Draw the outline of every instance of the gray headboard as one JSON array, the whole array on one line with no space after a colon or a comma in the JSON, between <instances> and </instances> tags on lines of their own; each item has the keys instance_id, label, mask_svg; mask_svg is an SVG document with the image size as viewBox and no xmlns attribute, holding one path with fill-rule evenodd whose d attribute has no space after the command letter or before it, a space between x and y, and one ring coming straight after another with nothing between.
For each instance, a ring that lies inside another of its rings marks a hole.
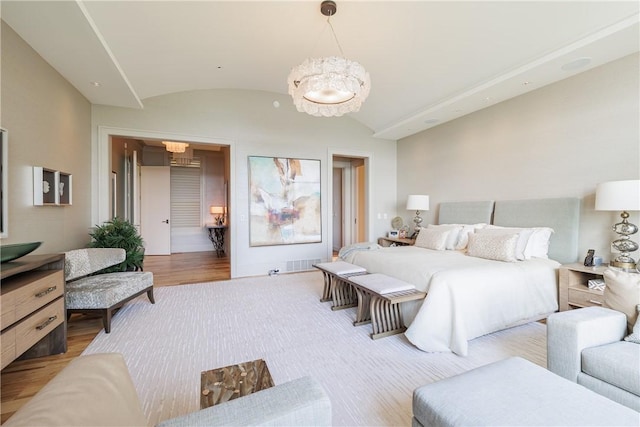
<instances>
[{"instance_id":1,"label":"gray headboard","mask_svg":"<svg viewBox=\"0 0 640 427\"><path fill-rule=\"evenodd\" d=\"M557 198L555 199L542 199L499 201L495 203L493 224L501 226L516 227L549 227L555 230L551 237L548 257L562 263L576 262L578 258L578 234L580 211L580 198Z\"/></svg>"},{"instance_id":2,"label":"gray headboard","mask_svg":"<svg viewBox=\"0 0 640 427\"><path fill-rule=\"evenodd\" d=\"M439 207L438 224L470 224L483 223L490 224L494 206L494 201L474 201L472 202L444 202L440 203Z\"/></svg>"}]
</instances>

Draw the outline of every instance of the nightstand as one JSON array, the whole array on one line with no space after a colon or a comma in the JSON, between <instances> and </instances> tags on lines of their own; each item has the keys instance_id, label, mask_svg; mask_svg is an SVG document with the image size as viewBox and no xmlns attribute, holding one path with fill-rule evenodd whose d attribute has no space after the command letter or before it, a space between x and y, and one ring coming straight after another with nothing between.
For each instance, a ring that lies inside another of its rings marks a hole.
<instances>
[{"instance_id":1,"label":"nightstand","mask_svg":"<svg viewBox=\"0 0 640 427\"><path fill-rule=\"evenodd\" d=\"M596 267L585 267L583 264L577 263L562 265L559 269L559 311L565 311L574 308L593 306L602 306L604 301L603 295L603 291L596 290L588 288L588 281L592 279L603 279L603 273L608 266L604 265Z\"/></svg>"},{"instance_id":2,"label":"nightstand","mask_svg":"<svg viewBox=\"0 0 640 427\"><path fill-rule=\"evenodd\" d=\"M383 247L398 246L407 246L415 244L415 239L405 238L382 237L378 239L378 244Z\"/></svg>"}]
</instances>

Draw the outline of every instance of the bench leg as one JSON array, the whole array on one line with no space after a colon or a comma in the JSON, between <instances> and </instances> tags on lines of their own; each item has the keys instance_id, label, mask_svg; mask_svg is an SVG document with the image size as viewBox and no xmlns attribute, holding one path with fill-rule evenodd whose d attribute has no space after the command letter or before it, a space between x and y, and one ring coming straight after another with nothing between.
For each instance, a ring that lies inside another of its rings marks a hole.
<instances>
[{"instance_id":1,"label":"bench leg","mask_svg":"<svg viewBox=\"0 0 640 427\"><path fill-rule=\"evenodd\" d=\"M331 277L329 273L325 271L321 270L323 277L324 285L322 297L321 296L320 302L327 302L332 300L331 295Z\"/></svg>"},{"instance_id":2,"label":"bench leg","mask_svg":"<svg viewBox=\"0 0 640 427\"><path fill-rule=\"evenodd\" d=\"M355 289L358 299L357 311L356 314L356 318L352 325L357 326L366 324L371 323L371 319L370 304L372 295L364 290L357 287Z\"/></svg>"},{"instance_id":3,"label":"bench leg","mask_svg":"<svg viewBox=\"0 0 640 427\"><path fill-rule=\"evenodd\" d=\"M332 310L339 310L357 306L357 296L352 286L347 281L337 276L333 276L332 279L332 287L331 287L333 303Z\"/></svg>"},{"instance_id":4,"label":"bench leg","mask_svg":"<svg viewBox=\"0 0 640 427\"><path fill-rule=\"evenodd\" d=\"M372 295L370 303L372 330L371 338L375 340L381 338L405 332L406 328L403 322L399 304L392 304L386 300Z\"/></svg>"},{"instance_id":5,"label":"bench leg","mask_svg":"<svg viewBox=\"0 0 640 427\"><path fill-rule=\"evenodd\" d=\"M103 324L105 331L105 333L110 333L110 327L111 323L112 313L111 309L104 309L103 312Z\"/></svg>"}]
</instances>

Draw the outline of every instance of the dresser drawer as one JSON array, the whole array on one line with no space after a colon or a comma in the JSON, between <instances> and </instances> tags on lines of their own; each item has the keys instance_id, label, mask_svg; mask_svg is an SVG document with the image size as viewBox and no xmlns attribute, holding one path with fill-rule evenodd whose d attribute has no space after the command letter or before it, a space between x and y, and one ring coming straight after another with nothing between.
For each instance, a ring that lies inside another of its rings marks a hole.
<instances>
[{"instance_id":1,"label":"dresser drawer","mask_svg":"<svg viewBox=\"0 0 640 427\"><path fill-rule=\"evenodd\" d=\"M574 306L582 307L597 306L602 306L604 302L604 297L602 292L589 290L587 289L569 288L568 297L568 301L569 305Z\"/></svg>"},{"instance_id":2,"label":"dresser drawer","mask_svg":"<svg viewBox=\"0 0 640 427\"><path fill-rule=\"evenodd\" d=\"M15 327L16 352L19 356L58 326L63 323L65 318L64 299L61 298L41 309L19 322Z\"/></svg>"},{"instance_id":3,"label":"dresser drawer","mask_svg":"<svg viewBox=\"0 0 640 427\"><path fill-rule=\"evenodd\" d=\"M30 272L22 275L17 279L12 281L7 287L3 285L0 300L1 313L0 322L0 329L3 329L49 303L64 294L64 279L62 270L45 270Z\"/></svg>"}]
</instances>

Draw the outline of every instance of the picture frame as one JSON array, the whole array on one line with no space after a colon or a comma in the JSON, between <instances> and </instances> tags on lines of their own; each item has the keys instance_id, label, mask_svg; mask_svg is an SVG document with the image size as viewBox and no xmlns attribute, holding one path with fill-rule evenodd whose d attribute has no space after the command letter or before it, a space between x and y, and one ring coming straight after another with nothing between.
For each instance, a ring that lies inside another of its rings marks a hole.
<instances>
[{"instance_id":1,"label":"picture frame","mask_svg":"<svg viewBox=\"0 0 640 427\"><path fill-rule=\"evenodd\" d=\"M6 129L0 128L0 238L4 238L8 237L8 133Z\"/></svg>"},{"instance_id":2,"label":"picture frame","mask_svg":"<svg viewBox=\"0 0 640 427\"><path fill-rule=\"evenodd\" d=\"M249 234L251 247L313 243L322 243L321 190L321 160L278 157L248 156L249 184Z\"/></svg>"},{"instance_id":3,"label":"picture frame","mask_svg":"<svg viewBox=\"0 0 640 427\"><path fill-rule=\"evenodd\" d=\"M392 230L388 232L388 237L391 238L398 238L399 236L399 231L397 230Z\"/></svg>"}]
</instances>

